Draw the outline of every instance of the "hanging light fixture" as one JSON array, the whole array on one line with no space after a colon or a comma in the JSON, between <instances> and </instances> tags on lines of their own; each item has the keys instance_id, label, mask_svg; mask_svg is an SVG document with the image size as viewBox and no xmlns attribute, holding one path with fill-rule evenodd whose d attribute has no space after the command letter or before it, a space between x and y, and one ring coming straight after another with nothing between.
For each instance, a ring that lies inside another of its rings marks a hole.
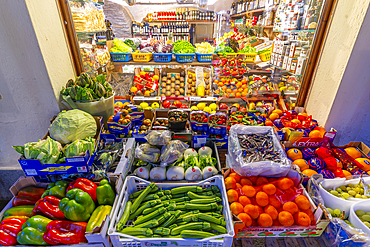
<instances>
[{"instance_id":1,"label":"hanging light fixture","mask_svg":"<svg viewBox=\"0 0 370 247\"><path fill-rule=\"evenodd\" d=\"M208 0L197 0L198 6L202 8L206 6L207 6Z\"/></svg>"},{"instance_id":2,"label":"hanging light fixture","mask_svg":"<svg viewBox=\"0 0 370 247\"><path fill-rule=\"evenodd\" d=\"M135 5L136 4L136 0L125 0L128 5L131 6Z\"/></svg>"}]
</instances>

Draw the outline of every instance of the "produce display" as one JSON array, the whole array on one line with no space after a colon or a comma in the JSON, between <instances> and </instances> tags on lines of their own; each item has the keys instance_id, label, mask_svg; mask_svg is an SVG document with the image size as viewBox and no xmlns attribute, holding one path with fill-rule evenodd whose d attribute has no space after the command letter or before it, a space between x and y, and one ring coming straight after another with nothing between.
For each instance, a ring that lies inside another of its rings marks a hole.
<instances>
[{"instance_id":1,"label":"produce display","mask_svg":"<svg viewBox=\"0 0 370 247\"><path fill-rule=\"evenodd\" d=\"M196 48L196 53L213 54L215 50L215 49L210 43L206 42L201 42L203 43L199 43L195 44Z\"/></svg>"},{"instance_id":2,"label":"produce display","mask_svg":"<svg viewBox=\"0 0 370 247\"><path fill-rule=\"evenodd\" d=\"M178 73L162 73L161 81L160 94L162 96L170 97L174 97L185 96L185 73L186 72L182 71Z\"/></svg>"},{"instance_id":3,"label":"produce display","mask_svg":"<svg viewBox=\"0 0 370 247\"><path fill-rule=\"evenodd\" d=\"M212 96L212 82L211 73L210 69L205 68L201 67L196 67L195 69L193 68L188 68L186 71L186 85L187 83L186 94L188 96Z\"/></svg>"},{"instance_id":4,"label":"produce display","mask_svg":"<svg viewBox=\"0 0 370 247\"><path fill-rule=\"evenodd\" d=\"M119 40L117 38L113 40L113 46L110 50L111 53L131 53L133 50L132 46L127 44L126 42Z\"/></svg>"},{"instance_id":5,"label":"produce display","mask_svg":"<svg viewBox=\"0 0 370 247\"><path fill-rule=\"evenodd\" d=\"M4 217L0 224L0 241L1 245L56 245L63 244L67 245L87 242L85 233L93 231L96 227L100 227L105 219L106 215L110 214L116 195L107 179L102 179L99 183L95 183L88 179L84 178L79 178L71 182L62 180L49 184L46 189L33 186L25 187L18 191L17 195L13 201L13 207L6 209L4 213Z\"/></svg>"},{"instance_id":6,"label":"produce display","mask_svg":"<svg viewBox=\"0 0 370 247\"><path fill-rule=\"evenodd\" d=\"M116 226L118 232L123 234L140 238L184 238L201 239L209 237L221 235L227 233L226 224L222 214L223 210L222 201L220 190L217 186L212 186L204 189L198 186L192 186L192 185L174 188L169 190L160 190L155 183L152 183L144 189L130 194L130 201L126 202L126 207L122 216Z\"/></svg>"},{"instance_id":7,"label":"produce display","mask_svg":"<svg viewBox=\"0 0 370 247\"><path fill-rule=\"evenodd\" d=\"M134 76L133 85L130 90L130 91L133 95L140 96L155 96L157 95L157 91L159 87L159 75L157 75L153 72L149 72L142 71L141 70L139 74Z\"/></svg>"},{"instance_id":8,"label":"produce display","mask_svg":"<svg viewBox=\"0 0 370 247\"><path fill-rule=\"evenodd\" d=\"M179 53L186 54L195 53L195 48L190 42L181 40L179 40L173 43L173 53Z\"/></svg>"},{"instance_id":9,"label":"produce display","mask_svg":"<svg viewBox=\"0 0 370 247\"><path fill-rule=\"evenodd\" d=\"M180 122L187 121L188 117L188 113L183 111L176 110L172 110L170 111L169 111L168 115L170 123L171 122Z\"/></svg>"}]
</instances>

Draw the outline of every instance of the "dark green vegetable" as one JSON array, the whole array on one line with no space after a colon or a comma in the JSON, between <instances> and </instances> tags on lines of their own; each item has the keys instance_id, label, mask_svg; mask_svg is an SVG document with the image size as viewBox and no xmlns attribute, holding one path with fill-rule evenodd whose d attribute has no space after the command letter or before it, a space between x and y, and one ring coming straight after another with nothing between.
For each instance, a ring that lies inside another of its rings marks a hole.
<instances>
[{"instance_id":1,"label":"dark green vegetable","mask_svg":"<svg viewBox=\"0 0 370 247\"><path fill-rule=\"evenodd\" d=\"M156 199L158 200L154 200L146 202L135 211L135 213L130 215L129 220L131 220L135 218L135 217L139 215L147 208L153 207L161 202L159 201L161 200Z\"/></svg>"},{"instance_id":2,"label":"dark green vegetable","mask_svg":"<svg viewBox=\"0 0 370 247\"><path fill-rule=\"evenodd\" d=\"M151 183L135 200L133 203L132 207L130 212L133 213L136 211L143 200L151 191L155 186L156 188L155 183Z\"/></svg>"},{"instance_id":3,"label":"dark green vegetable","mask_svg":"<svg viewBox=\"0 0 370 247\"><path fill-rule=\"evenodd\" d=\"M122 230L125 225L126 224L128 219L129 219L130 214L130 210L132 205L131 201L128 201L126 205L126 207L123 214L122 215L121 219L120 220L117 225L117 229L118 231Z\"/></svg>"},{"instance_id":4,"label":"dark green vegetable","mask_svg":"<svg viewBox=\"0 0 370 247\"><path fill-rule=\"evenodd\" d=\"M166 212L165 208L162 207L155 211L147 215L141 217L137 219L134 223L134 225L137 225L150 220L153 218Z\"/></svg>"}]
</instances>

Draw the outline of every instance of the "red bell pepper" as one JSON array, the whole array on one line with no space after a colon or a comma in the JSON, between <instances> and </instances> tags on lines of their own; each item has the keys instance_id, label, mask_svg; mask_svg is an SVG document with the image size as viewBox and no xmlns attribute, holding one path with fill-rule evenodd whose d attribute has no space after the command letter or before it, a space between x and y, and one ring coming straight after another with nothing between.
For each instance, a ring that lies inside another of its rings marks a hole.
<instances>
[{"instance_id":1,"label":"red bell pepper","mask_svg":"<svg viewBox=\"0 0 370 247\"><path fill-rule=\"evenodd\" d=\"M56 220L51 222L47 226L47 230L43 236L44 241L52 245L64 244L67 245L73 244L77 244L81 242L87 242L85 235L87 224L86 222L77 222L62 220Z\"/></svg>"},{"instance_id":2,"label":"red bell pepper","mask_svg":"<svg viewBox=\"0 0 370 247\"><path fill-rule=\"evenodd\" d=\"M8 246L17 244L17 234L22 230L22 226L26 221L26 220L13 217L5 219L0 223L0 245Z\"/></svg>"},{"instance_id":3,"label":"red bell pepper","mask_svg":"<svg viewBox=\"0 0 370 247\"><path fill-rule=\"evenodd\" d=\"M96 193L97 185L91 181L85 178L79 178L69 184L69 186L66 191L68 192L70 190L74 188L77 188L83 190L84 192L88 193L95 203L97 202L97 195Z\"/></svg>"},{"instance_id":4,"label":"red bell pepper","mask_svg":"<svg viewBox=\"0 0 370 247\"><path fill-rule=\"evenodd\" d=\"M58 198L53 196L47 196L37 201L34 209L33 210L33 215L44 215L52 219L61 219L59 220L65 219L64 213L59 209L59 202L62 200Z\"/></svg>"},{"instance_id":5,"label":"red bell pepper","mask_svg":"<svg viewBox=\"0 0 370 247\"><path fill-rule=\"evenodd\" d=\"M39 188L31 186L27 187L26 187L20 190L17 195L14 199L12 203L13 207L17 206L26 205L34 205L41 197L45 190L44 188Z\"/></svg>"}]
</instances>

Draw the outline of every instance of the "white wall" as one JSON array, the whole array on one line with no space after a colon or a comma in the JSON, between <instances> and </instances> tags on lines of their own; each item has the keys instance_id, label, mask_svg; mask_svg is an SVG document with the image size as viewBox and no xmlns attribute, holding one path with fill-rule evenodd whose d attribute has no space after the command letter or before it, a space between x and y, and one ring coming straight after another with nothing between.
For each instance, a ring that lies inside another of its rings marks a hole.
<instances>
[{"instance_id":1,"label":"white wall","mask_svg":"<svg viewBox=\"0 0 370 247\"><path fill-rule=\"evenodd\" d=\"M328 117L332 107L333 103L336 98L338 89L342 81L343 76L346 70L349 59L367 11L368 10L369 0L357 0L355 5L352 1L344 0L338 0L337 6L330 27L320 59L314 76L312 85L306 103L306 110L315 117L321 125L325 125L330 128L331 126L327 124Z\"/></svg>"},{"instance_id":2,"label":"white wall","mask_svg":"<svg viewBox=\"0 0 370 247\"><path fill-rule=\"evenodd\" d=\"M2 97L0 101L0 168L19 168L17 160L18 155L10 145L22 145L27 142L36 141L46 133L49 125L49 119L60 111L58 106L45 65L43 58L27 8L26 4L24 0L4 0L1 2L0 15L0 42L1 46L0 53L0 93ZM57 57L54 61L58 62Z\"/></svg>"}]
</instances>

